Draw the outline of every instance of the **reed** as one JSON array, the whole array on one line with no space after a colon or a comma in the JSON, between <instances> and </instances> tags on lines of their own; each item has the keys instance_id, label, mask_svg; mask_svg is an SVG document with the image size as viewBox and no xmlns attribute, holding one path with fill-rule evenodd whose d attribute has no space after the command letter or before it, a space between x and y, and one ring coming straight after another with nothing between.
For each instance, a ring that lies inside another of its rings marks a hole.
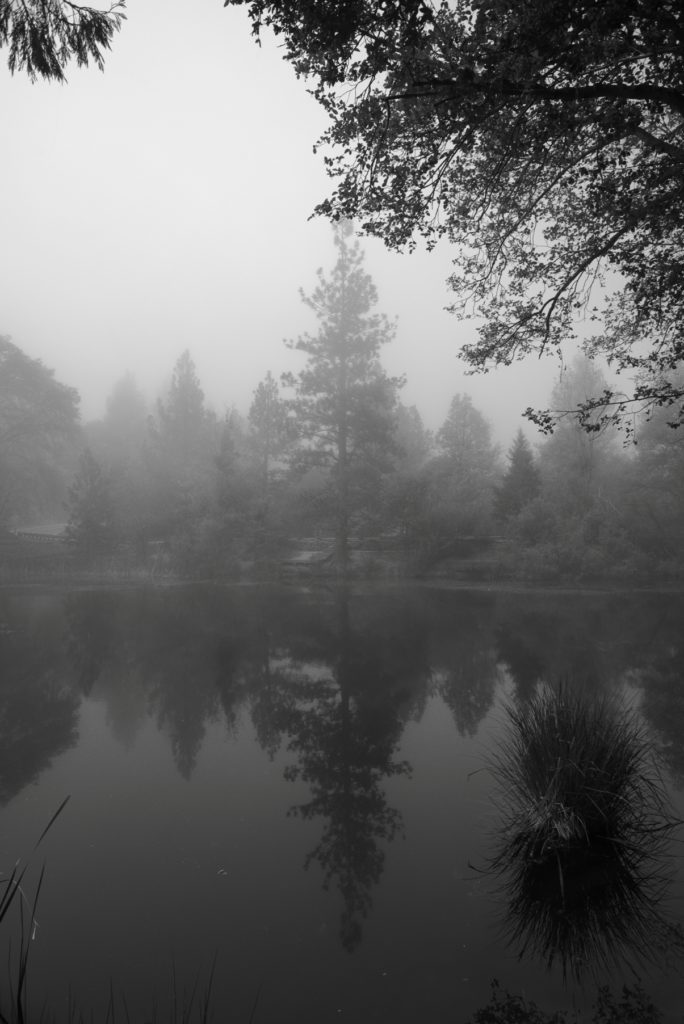
<instances>
[{"instance_id":1,"label":"reed","mask_svg":"<svg viewBox=\"0 0 684 1024\"><path fill-rule=\"evenodd\" d=\"M16 906L18 913L18 940L15 960L10 942L9 946L7 971L8 977L6 988L8 1004L0 1003L0 1024L26 1024L28 1019L27 1000L27 984L30 953L37 926L36 913L45 871L43 863L33 896L30 902L24 888L26 875L32 858L71 798L67 796L52 816L38 838L26 863L17 862L7 878L0 878L2 893L0 897L0 926L5 923L11 909Z\"/></svg>"}]
</instances>

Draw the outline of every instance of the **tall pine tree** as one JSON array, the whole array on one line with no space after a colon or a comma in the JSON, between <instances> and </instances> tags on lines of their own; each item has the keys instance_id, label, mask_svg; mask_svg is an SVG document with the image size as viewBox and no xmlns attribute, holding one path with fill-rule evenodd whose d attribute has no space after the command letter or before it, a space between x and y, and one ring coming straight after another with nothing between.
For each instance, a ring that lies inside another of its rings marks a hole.
<instances>
[{"instance_id":1,"label":"tall pine tree","mask_svg":"<svg viewBox=\"0 0 684 1024\"><path fill-rule=\"evenodd\" d=\"M373 281L363 266L363 255L349 222L341 222L335 228L336 263L328 277L319 270L317 285L311 296L301 293L304 303L313 310L319 322L318 334L305 334L287 345L307 355L306 365L298 374L288 373L282 379L296 393L291 405L296 416L299 445L297 457L302 464L327 467L334 509L336 566L343 575L348 569L353 514L361 511L368 498L371 484L388 466L393 444L393 416L397 390L403 382L387 376L379 361L380 348L394 337L394 328L385 315L374 311L378 296Z\"/></svg>"}]
</instances>

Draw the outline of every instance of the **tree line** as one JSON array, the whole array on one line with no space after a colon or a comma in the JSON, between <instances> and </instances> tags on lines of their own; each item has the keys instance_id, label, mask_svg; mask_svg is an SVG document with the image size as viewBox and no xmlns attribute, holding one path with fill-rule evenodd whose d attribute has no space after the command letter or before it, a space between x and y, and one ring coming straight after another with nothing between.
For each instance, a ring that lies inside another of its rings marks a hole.
<instances>
[{"instance_id":1,"label":"tree line","mask_svg":"<svg viewBox=\"0 0 684 1024\"><path fill-rule=\"evenodd\" d=\"M0 519L5 528L38 518L48 509L66 519L71 563L82 568L192 577L271 577L289 568L338 574L411 574L463 572L530 579L663 578L680 576L684 562L684 436L670 427L667 408L656 408L637 425L637 444L628 450L598 413L588 430L569 415L535 447L520 429L503 454L493 440L490 422L466 394L455 394L441 428L428 431L417 409L401 402L402 379L388 376L381 363L381 348L393 339L393 325L377 308L377 294L348 221L335 226L336 261L302 300L315 314L318 330L285 342L302 364L278 380L269 372L255 390L246 417L232 409L221 419L208 405L189 349L177 358L167 392L150 408L130 373L114 385L103 418L79 428L77 394L5 338L0 344ZM549 399L554 407L571 409L605 385L595 364L581 355L562 375Z\"/></svg>"}]
</instances>

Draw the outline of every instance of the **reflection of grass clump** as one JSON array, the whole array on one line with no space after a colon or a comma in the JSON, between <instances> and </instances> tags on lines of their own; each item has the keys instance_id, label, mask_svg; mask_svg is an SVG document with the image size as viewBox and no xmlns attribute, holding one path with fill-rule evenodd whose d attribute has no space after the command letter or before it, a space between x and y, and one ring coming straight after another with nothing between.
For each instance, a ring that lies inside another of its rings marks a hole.
<instances>
[{"instance_id":1,"label":"reflection of grass clump","mask_svg":"<svg viewBox=\"0 0 684 1024\"><path fill-rule=\"evenodd\" d=\"M606 700L586 700L562 686L557 692L543 691L524 706L509 708L510 734L492 759L502 807L502 820L492 867L506 879L511 939L522 955L528 951L542 956L549 966L557 959L577 976L589 962L596 970L626 957L631 950L656 956L663 943L678 940L657 909L669 877L662 869L662 853L674 826L649 740L637 718Z\"/></svg>"}]
</instances>

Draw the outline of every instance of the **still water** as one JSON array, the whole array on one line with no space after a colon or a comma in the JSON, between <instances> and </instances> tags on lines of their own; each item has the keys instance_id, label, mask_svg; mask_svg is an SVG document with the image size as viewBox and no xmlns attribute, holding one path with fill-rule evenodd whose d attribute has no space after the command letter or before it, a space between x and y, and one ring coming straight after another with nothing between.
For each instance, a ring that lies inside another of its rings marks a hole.
<instances>
[{"instance_id":1,"label":"still water","mask_svg":"<svg viewBox=\"0 0 684 1024\"><path fill-rule=\"evenodd\" d=\"M554 593L398 587L349 590L193 586L144 589L0 592L0 870L6 875L18 857L31 861L23 887L31 897L42 862L46 865L29 965L29 1005L66 1017L69 1005L102 1020L112 992L122 1020L170 1019L170 1003L207 990L213 959L212 1018L222 1022L466 1022L490 1000L492 981L548 1010L577 1008L588 1015L599 984L633 984L637 973L667 1021L682 1020L684 963L674 946L636 964L585 972L577 981L510 944L501 885L486 869L499 820L486 759L505 734L507 701L523 705L543 683L565 682L588 696L611 694L639 712L665 765L665 782L678 814L684 815L684 596L670 594ZM675 925L684 919L684 871L675 845L662 914ZM33 844L66 795L70 800L34 855ZM13 925L0 926L0 964L9 938Z\"/></svg>"}]
</instances>

